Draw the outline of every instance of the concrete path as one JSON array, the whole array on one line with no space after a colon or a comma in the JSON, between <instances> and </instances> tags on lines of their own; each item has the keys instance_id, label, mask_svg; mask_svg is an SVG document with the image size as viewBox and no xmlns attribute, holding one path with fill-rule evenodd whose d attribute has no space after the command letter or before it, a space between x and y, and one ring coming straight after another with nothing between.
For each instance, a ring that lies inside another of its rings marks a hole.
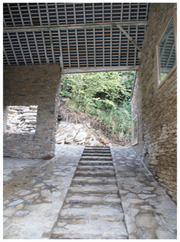
<instances>
[{"instance_id":1,"label":"concrete path","mask_svg":"<svg viewBox=\"0 0 180 242\"><path fill-rule=\"evenodd\" d=\"M176 218L176 206L164 190L144 167L134 152L132 148L111 147L111 151L113 159L113 164L108 150L96 153L95 159L87 148L86 154L81 157L84 147L80 146L58 145L56 151L56 155L53 159L49 161L30 159L20 159L4 158L4 239L41 239L73 237L99 238L160 239L175 239L177 231Z\"/></svg>"}]
</instances>

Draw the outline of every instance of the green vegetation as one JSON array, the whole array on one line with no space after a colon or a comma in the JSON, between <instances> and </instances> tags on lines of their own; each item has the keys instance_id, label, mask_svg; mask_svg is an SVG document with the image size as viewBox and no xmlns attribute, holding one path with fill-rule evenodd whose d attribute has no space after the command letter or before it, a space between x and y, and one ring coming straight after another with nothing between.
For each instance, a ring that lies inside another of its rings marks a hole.
<instances>
[{"instance_id":1,"label":"green vegetation","mask_svg":"<svg viewBox=\"0 0 180 242\"><path fill-rule=\"evenodd\" d=\"M161 82L162 81L163 81L165 77L166 77L168 73L160 73Z\"/></svg>"},{"instance_id":2,"label":"green vegetation","mask_svg":"<svg viewBox=\"0 0 180 242\"><path fill-rule=\"evenodd\" d=\"M66 97L66 104L68 109L81 111L83 115L89 115L94 121L98 121L104 124L108 129L107 135L111 134L115 134L120 141L130 137L131 117L131 105L129 100L131 94L132 84L134 77L134 71L125 71L123 72L103 72L91 73L73 74L63 75L61 81L61 91L60 93L62 97Z\"/></svg>"}]
</instances>

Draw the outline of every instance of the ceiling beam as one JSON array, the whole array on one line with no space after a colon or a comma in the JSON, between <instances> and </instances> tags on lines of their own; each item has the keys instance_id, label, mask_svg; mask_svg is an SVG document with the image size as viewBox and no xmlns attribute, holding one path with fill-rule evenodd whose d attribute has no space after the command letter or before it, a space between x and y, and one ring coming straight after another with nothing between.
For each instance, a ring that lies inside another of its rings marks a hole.
<instances>
[{"instance_id":1,"label":"ceiling beam","mask_svg":"<svg viewBox=\"0 0 180 242\"><path fill-rule=\"evenodd\" d=\"M120 67L121 61L121 31L119 31L119 53L118 64Z\"/></svg>"},{"instance_id":2,"label":"ceiling beam","mask_svg":"<svg viewBox=\"0 0 180 242\"><path fill-rule=\"evenodd\" d=\"M166 63L166 67L168 67L169 63L170 60L174 49L174 51L175 51L174 47L175 49L175 43L174 43L171 48L171 49L168 59ZM176 59L175 57L174 59Z\"/></svg>"},{"instance_id":3,"label":"ceiling beam","mask_svg":"<svg viewBox=\"0 0 180 242\"><path fill-rule=\"evenodd\" d=\"M38 47L37 42L36 36L34 31L33 33L34 41L36 49L39 62L41 65L41 60Z\"/></svg>"},{"instance_id":4,"label":"ceiling beam","mask_svg":"<svg viewBox=\"0 0 180 242\"><path fill-rule=\"evenodd\" d=\"M14 55L15 60L17 65L19 65L19 63L15 52L14 47L12 43L11 38L8 32L7 34L10 44L11 48Z\"/></svg>"},{"instance_id":5,"label":"ceiling beam","mask_svg":"<svg viewBox=\"0 0 180 242\"><path fill-rule=\"evenodd\" d=\"M6 51L4 47L3 46L3 51L4 53L9 66L10 66L10 64Z\"/></svg>"},{"instance_id":6,"label":"ceiling beam","mask_svg":"<svg viewBox=\"0 0 180 242\"><path fill-rule=\"evenodd\" d=\"M163 68L160 68L160 73L167 73L167 74L171 71L172 67L168 68L167 67Z\"/></svg>"},{"instance_id":7,"label":"ceiling beam","mask_svg":"<svg viewBox=\"0 0 180 242\"><path fill-rule=\"evenodd\" d=\"M148 59L147 55L145 54L139 46L132 38L122 27L121 25L117 25L122 32L124 33L127 38L131 40L131 41L139 50L144 56Z\"/></svg>"},{"instance_id":8,"label":"ceiling beam","mask_svg":"<svg viewBox=\"0 0 180 242\"><path fill-rule=\"evenodd\" d=\"M126 64L128 67L129 55L129 39L128 37L127 46L127 53ZM130 26L128 26L128 31L130 34Z\"/></svg>"},{"instance_id":9,"label":"ceiling beam","mask_svg":"<svg viewBox=\"0 0 180 242\"><path fill-rule=\"evenodd\" d=\"M63 54L62 49L61 36L61 32L62 31L58 30L59 39L60 51L60 64L62 70L63 68Z\"/></svg>"},{"instance_id":10,"label":"ceiling beam","mask_svg":"<svg viewBox=\"0 0 180 242\"><path fill-rule=\"evenodd\" d=\"M134 61L134 65L136 65L136 58L137 54L136 54L137 52L137 48L135 48ZM138 26L136 26L136 42L137 42L138 28Z\"/></svg>"},{"instance_id":11,"label":"ceiling beam","mask_svg":"<svg viewBox=\"0 0 180 242\"><path fill-rule=\"evenodd\" d=\"M18 33L16 31L16 36L18 41L19 47L21 51L21 52L25 65L27 65L25 56L24 55L23 48L22 47Z\"/></svg>"},{"instance_id":12,"label":"ceiling beam","mask_svg":"<svg viewBox=\"0 0 180 242\"><path fill-rule=\"evenodd\" d=\"M103 66L105 66L105 38L104 31L104 27L102 28L103 32Z\"/></svg>"},{"instance_id":13,"label":"ceiling beam","mask_svg":"<svg viewBox=\"0 0 180 242\"><path fill-rule=\"evenodd\" d=\"M31 26L13 27L4 27L3 32L24 32L31 31L54 30L68 29L85 28L92 28L97 27L110 26L114 27L119 26L132 26L141 25L145 26L147 25L147 21L124 21L120 22L113 22L95 23L78 24L74 24L56 25L51 25Z\"/></svg>"},{"instance_id":14,"label":"ceiling beam","mask_svg":"<svg viewBox=\"0 0 180 242\"><path fill-rule=\"evenodd\" d=\"M87 40L87 36L86 29L84 30L85 32L85 38L86 52L86 65L88 68L88 49Z\"/></svg>"},{"instance_id":15,"label":"ceiling beam","mask_svg":"<svg viewBox=\"0 0 180 242\"><path fill-rule=\"evenodd\" d=\"M26 31L25 33L26 42L29 52L29 53L31 60L31 61L34 66L34 63L31 51L29 42L28 37Z\"/></svg>"},{"instance_id":16,"label":"ceiling beam","mask_svg":"<svg viewBox=\"0 0 180 242\"><path fill-rule=\"evenodd\" d=\"M93 28L93 39L94 53L94 65L96 68L96 45L95 32L95 28Z\"/></svg>"},{"instance_id":17,"label":"ceiling beam","mask_svg":"<svg viewBox=\"0 0 180 242\"><path fill-rule=\"evenodd\" d=\"M161 51L160 56L161 58L164 53L166 46L166 45L169 40L169 35L166 34L166 38ZM160 46L162 42L162 40L160 40L158 44L158 46ZM174 37L174 34L173 29L171 29L173 35ZM163 40L164 42L164 38L163 36ZM170 32L169 34L171 34ZM160 44L160 42L161 42L161 43Z\"/></svg>"},{"instance_id":18,"label":"ceiling beam","mask_svg":"<svg viewBox=\"0 0 180 242\"><path fill-rule=\"evenodd\" d=\"M77 55L78 67L80 67L79 58L79 46L77 33L77 29L75 29L76 43L76 49Z\"/></svg>"},{"instance_id":19,"label":"ceiling beam","mask_svg":"<svg viewBox=\"0 0 180 242\"><path fill-rule=\"evenodd\" d=\"M42 31L41 31L43 43L44 51L46 60L46 64L49 64L49 59L47 57L46 45L44 36L44 32Z\"/></svg>"},{"instance_id":20,"label":"ceiling beam","mask_svg":"<svg viewBox=\"0 0 180 242\"><path fill-rule=\"evenodd\" d=\"M88 67L72 68L66 68L62 69L62 74L78 73L93 72L100 72L117 71L121 71L134 70L138 70L139 66L135 65L137 66L108 66L92 67Z\"/></svg>"}]
</instances>

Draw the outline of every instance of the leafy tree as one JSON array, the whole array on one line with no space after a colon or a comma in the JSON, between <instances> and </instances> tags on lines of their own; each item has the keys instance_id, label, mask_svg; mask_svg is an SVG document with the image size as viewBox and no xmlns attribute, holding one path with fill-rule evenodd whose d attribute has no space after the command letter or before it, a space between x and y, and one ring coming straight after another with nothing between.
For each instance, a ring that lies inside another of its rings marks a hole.
<instances>
[{"instance_id":1,"label":"leafy tree","mask_svg":"<svg viewBox=\"0 0 180 242\"><path fill-rule=\"evenodd\" d=\"M90 73L72 74L68 74L63 76L61 82L61 91L67 91L72 94L73 100L79 105L86 105L87 103L92 104L92 98L99 98L102 100L108 100L112 101L116 103L121 102L124 100L129 100L132 86L132 82L134 77L134 71L128 71L124 72L120 72L104 72Z\"/></svg>"},{"instance_id":2,"label":"leafy tree","mask_svg":"<svg viewBox=\"0 0 180 242\"><path fill-rule=\"evenodd\" d=\"M72 106L75 107L81 111L84 111L96 117L96 120L103 121L106 126L109 127L110 132L117 135L124 133L128 138L130 134L131 116L131 105L129 101L131 93L134 76L134 71L120 71L118 72L103 72L72 74L63 75L61 81L61 90L60 94L64 97L68 98Z\"/></svg>"}]
</instances>

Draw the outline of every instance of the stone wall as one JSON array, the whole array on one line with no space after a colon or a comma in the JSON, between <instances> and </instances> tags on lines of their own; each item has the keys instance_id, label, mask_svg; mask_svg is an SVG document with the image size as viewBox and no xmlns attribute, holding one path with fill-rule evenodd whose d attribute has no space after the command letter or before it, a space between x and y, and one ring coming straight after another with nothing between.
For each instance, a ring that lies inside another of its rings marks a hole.
<instances>
[{"instance_id":1,"label":"stone wall","mask_svg":"<svg viewBox=\"0 0 180 242\"><path fill-rule=\"evenodd\" d=\"M131 110L132 120L137 114L138 120L138 144L133 145L133 139L131 136L131 143L135 150L138 155L141 156L141 160L142 159L142 155L144 152L144 144L143 139L144 141L143 126L141 110L142 109L141 102L141 92L139 92L139 84L138 73L137 71L134 80L134 87L131 98Z\"/></svg>"},{"instance_id":2,"label":"stone wall","mask_svg":"<svg viewBox=\"0 0 180 242\"><path fill-rule=\"evenodd\" d=\"M147 28L146 29L143 45L143 51L147 54L148 58L147 60L143 55L140 61L140 65L132 98L132 118L136 113L140 117L139 134L139 144L133 147L137 154L138 154L161 185L167 189L167 192L175 202L177 198L177 146L176 142L177 132L177 71L158 88L157 79L156 52L156 45L160 35L165 27L168 19L171 14L175 4L167 3L151 3L149 11Z\"/></svg>"},{"instance_id":3,"label":"stone wall","mask_svg":"<svg viewBox=\"0 0 180 242\"><path fill-rule=\"evenodd\" d=\"M35 133L36 129L36 125L37 111L38 106L9 106L8 117L7 119L6 132L15 133L22 132L20 133L28 132Z\"/></svg>"},{"instance_id":4,"label":"stone wall","mask_svg":"<svg viewBox=\"0 0 180 242\"><path fill-rule=\"evenodd\" d=\"M49 157L54 155L55 145L55 137L57 116L56 113L56 104L57 94L59 91L61 71L60 73L60 67L57 63L53 65L23 66L16 66L4 67L4 109L5 111L7 106L23 106L38 105L37 121L36 126L36 131L34 134L28 133L12 133L4 132L4 155L13 157L34 158L42 158ZM4 122L6 119L4 117Z\"/></svg>"},{"instance_id":5,"label":"stone wall","mask_svg":"<svg viewBox=\"0 0 180 242\"><path fill-rule=\"evenodd\" d=\"M7 121L8 113L9 109L8 106L3 105L3 135L5 133L7 126Z\"/></svg>"}]
</instances>

